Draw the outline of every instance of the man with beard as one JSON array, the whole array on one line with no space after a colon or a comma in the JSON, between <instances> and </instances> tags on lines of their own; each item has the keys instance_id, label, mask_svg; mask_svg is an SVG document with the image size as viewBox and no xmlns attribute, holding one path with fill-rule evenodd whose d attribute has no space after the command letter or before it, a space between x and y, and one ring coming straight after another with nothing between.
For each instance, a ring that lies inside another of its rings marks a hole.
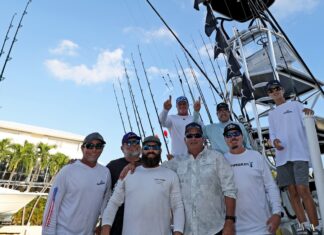
<instances>
[{"instance_id":1,"label":"man with beard","mask_svg":"<svg viewBox=\"0 0 324 235\"><path fill-rule=\"evenodd\" d=\"M204 136L208 139L212 149L216 150L224 154L225 153L229 151L228 147L225 142L224 139L223 135L224 127L229 124L232 123L238 124L242 130L243 136L243 142L244 146L248 149L252 149L249 138L249 136L244 126L240 123L235 122L231 120L230 119L230 115L229 106L225 103L222 102L217 105L216 112L217 116L219 120L219 123L215 123L204 126L203 127ZM200 102L196 102L194 106L194 121L197 121L199 118L199 112L201 107Z\"/></svg>"},{"instance_id":2,"label":"man with beard","mask_svg":"<svg viewBox=\"0 0 324 235\"><path fill-rule=\"evenodd\" d=\"M124 157L111 161L107 166L111 173L112 184L111 185L111 189L112 191L119 178L120 173L127 164L132 163L140 164L140 157L141 151L140 142L141 138L133 132L128 132L123 136L122 141L121 149L124 155ZM116 214L111 230L110 235L122 235L123 222L124 208L124 203L119 208Z\"/></svg>"},{"instance_id":3,"label":"man with beard","mask_svg":"<svg viewBox=\"0 0 324 235\"><path fill-rule=\"evenodd\" d=\"M162 165L176 172L180 180L181 190L185 211L185 226L184 235L234 235L236 188L234 182L233 172L230 166L221 153L209 149L204 146L204 139L202 134L202 128L198 123L192 122L185 127L185 142L188 148L187 154L163 163Z\"/></svg>"},{"instance_id":4,"label":"man with beard","mask_svg":"<svg viewBox=\"0 0 324 235\"><path fill-rule=\"evenodd\" d=\"M172 156L176 157L179 155L187 154L187 147L184 141L185 126L189 123L193 121L193 116L189 115L188 111L189 109L189 105L188 100L185 96L181 96L176 99L177 114L173 115L168 115L168 113L172 107L171 95L169 99L164 102L163 111L160 113L159 118L162 126L168 128L170 135L172 147L171 145L171 152Z\"/></svg>"},{"instance_id":5,"label":"man with beard","mask_svg":"<svg viewBox=\"0 0 324 235\"><path fill-rule=\"evenodd\" d=\"M104 212L102 223L102 235L110 235L111 226L118 208L121 204L125 202L124 217L124 221L122 235L163 235L170 234L171 230L171 217L170 208L173 216L173 235L180 235L183 233L184 221L184 210L180 192L179 180L176 174L172 171L166 168L160 167L159 163L161 159L161 142L156 136L150 136L145 138L143 142L142 159L142 166L137 167L136 171L132 174L128 174L123 180L119 180Z\"/></svg>"},{"instance_id":6,"label":"man with beard","mask_svg":"<svg viewBox=\"0 0 324 235\"><path fill-rule=\"evenodd\" d=\"M229 124L224 129L224 137L230 151L224 155L230 164L234 172L234 178L238 191L236 205L236 212L237 220L235 225L236 231L236 235L261 235L259 234L267 235L275 233L280 223L281 217L281 203L279 191L264 157L257 151L246 149L243 145L243 140L242 131L239 125L235 124Z\"/></svg>"}]
</instances>

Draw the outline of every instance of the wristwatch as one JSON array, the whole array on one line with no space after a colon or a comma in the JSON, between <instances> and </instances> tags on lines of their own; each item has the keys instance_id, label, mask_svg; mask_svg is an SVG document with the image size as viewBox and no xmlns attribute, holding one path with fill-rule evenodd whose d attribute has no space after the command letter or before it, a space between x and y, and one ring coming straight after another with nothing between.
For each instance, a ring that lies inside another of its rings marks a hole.
<instances>
[{"instance_id":1,"label":"wristwatch","mask_svg":"<svg viewBox=\"0 0 324 235\"><path fill-rule=\"evenodd\" d=\"M226 215L225 218L225 220L232 220L235 224L236 220L236 216L234 216Z\"/></svg>"}]
</instances>

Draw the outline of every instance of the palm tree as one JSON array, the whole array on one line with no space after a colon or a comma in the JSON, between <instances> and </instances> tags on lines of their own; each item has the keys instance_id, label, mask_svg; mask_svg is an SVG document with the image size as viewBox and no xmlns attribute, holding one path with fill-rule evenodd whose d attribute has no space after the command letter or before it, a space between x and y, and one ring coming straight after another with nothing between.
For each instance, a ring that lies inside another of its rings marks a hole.
<instances>
[{"instance_id":1,"label":"palm tree","mask_svg":"<svg viewBox=\"0 0 324 235\"><path fill-rule=\"evenodd\" d=\"M49 172L52 177L66 164L69 162L69 157L62 153L58 152L56 153L50 157L48 165L49 169Z\"/></svg>"},{"instance_id":2,"label":"palm tree","mask_svg":"<svg viewBox=\"0 0 324 235\"><path fill-rule=\"evenodd\" d=\"M11 149L12 144L10 139L9 138L5 138L0 141L0 162L4 165L4 169L3 173L1 177L2 180L5 176L10 159L12 151L12 147Z\"/></svg>"}]
</instances>

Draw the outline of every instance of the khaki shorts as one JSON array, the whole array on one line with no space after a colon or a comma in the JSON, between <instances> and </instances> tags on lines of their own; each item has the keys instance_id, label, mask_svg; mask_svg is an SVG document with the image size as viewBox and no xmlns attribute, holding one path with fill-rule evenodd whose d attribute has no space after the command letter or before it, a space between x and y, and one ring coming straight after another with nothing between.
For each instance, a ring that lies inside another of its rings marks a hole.
<instances>
[{"instance_id":1,"label":"khaki shorts","mask_svg":"<svg viewBox=\"0 0 324 235\"><path fill-rule=\"evenodd\" d=\"M307 161L289 161L285 164L277 167L277 174L278 186L281 187L285 187L289 185L304 185L308 186L309 184L309 166Z\"/></svg>"}]
</instances>

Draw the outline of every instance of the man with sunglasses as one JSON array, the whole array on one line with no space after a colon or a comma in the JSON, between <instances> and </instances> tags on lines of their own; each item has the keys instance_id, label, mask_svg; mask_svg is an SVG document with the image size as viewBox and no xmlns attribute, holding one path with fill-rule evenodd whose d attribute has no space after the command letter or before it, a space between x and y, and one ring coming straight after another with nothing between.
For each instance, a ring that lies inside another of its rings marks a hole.
<instances>
[{"instance_id":1,"label":"man with sunglasses","mask_svg":"<svg viewBox=\"0 0 324 235\"><path fill-rule=\"evenodd\" d=\"M143 235L147 234L162 235L170 234L171 230L171 217L170 208L173 216L173 235L180 235L183 233L184 221L184 211L180 193L180 189L179 180L177 176L174 172L159 165L161 160L161 143L158 137L150 136L145 138L143 142L142 159L142 165L137 167L136 171L132 174L128 174L124 179L119 180L104 212L103 221L102 235L109 235L112 223L114 219L117 210L120 205L125 202L123 230L122 235Z\"/></svg>"},{"instance_id":2,"label":"man with sunglasses","mask_svg":"<svg viewBox=\"0 0 324 235\"><path fill-rule=\"evenodd\" d=\"M305 224L307 220L301 201L303 202L311 226L312 234L319 234L317 230L319 225L316 208L309 187L309 163L310 157L303 120L303 115L313 115L314 113L311 109L305 108L299 101L291 101L287 102L284 95L285 91L279 80L271 80L266 86L266 90L269 97L273 100L276 105L275 109L271 110L269 113L269 128L270 140L271 140L276 152L276 162L278 183L279 187L287 187L290 197L291 203L297 217L299 224L297 229L299 234L308 234L305 228Z\"/></svg>"},{"instance_id":3,"label":"man with sunglasses","mask_svg":"<svg viewBox=\"0 0 324 235\"><path fill-rule=\"evenodd\" d=\"M106 142L99 133L95 132L86 136L82 144L81 148L83 155L82 159L78 160L71 164L64 166L56 176L54 182L48 195L48 199L43 217L42 235L55 235L59 234L72 235L93 235L100 212L102 212L106 205L110 194L111 179L109 170L97 162L104 148Z\"/></svg>"},{"instance_id":4,"label":"man with sunglasses","mask_svg":"<svg viewBox=\"0 0 324 235\"><path fill-rule=\"evenodd\" d=\"M140 164L141 145L140 144L141 139L138 135L133 132L128 132L123 136L122 141L121 150L124 155L124 157L117 159L111 161L107 166L110 171L112 183L111 186L112 191L119 178L120 174L126 165L127 166L129 163ZM110 234L113 235L122 235L123 222L124 208L124 203L119 208L117 212L113 223Z\"/></svg>"},{"instance_id":5,"label":"man with sunglasses","mask_svg":"<svg viewBox=\"0 0 324 235\"><path fill-rule=\"evenodd\" d=\"M243 140L244 146L248 149L252 149L250 142L249 134L247 132L244 126L240 123L235 122L231 120L230 119L231 114L230 113L229 107L226 103L222 102L217 105L216 112L217 116L219 120L219 123L215 123L204 126L203 127L203 132L205 137L209 140L210 146L211 148L220 152L224 154L225 153L229 151L228 147L225 142L223 136L224 127L230 123L234 123L240 125L241 128L243 133ZM194 121L197 121L199 118L199 112L201 107L200 100L194 104Z\"/></svg>"},{"instance_id":6,"label":"man with sunglasses","mask_svg":"<svg viewBox=\"0 0 324 235\"><path fill-rule=\"evenodd\" d=\"M261 235L259 234L267 235L274 234L280 224L281 218L281 202L278 188L273 178L270 170L263 156L257 151L246 149L243 144L243 140L242 131L239 125L235 124L229 124L224 129L224 138L229 148L229 152L224 155L230 164L234 172L234 178L238 191L236 203L236 214L237 220L235 225L236 231L236 235Z\"/></svg>"},{"instance_id":7,"label":"man with sunglasses","mask_svg":"<svg viewBox=\"0 0 324 235\"><path fill-rule=\"evenodd\" d=\"M176 99L177 114L173 115L168 115L168 113L172 107L172 101L170 95L169 99L164 102L163 109L159 116L160 121L162 126L168 128L170 134L171 142L171 153L173 157L177 157L178 155L187 154L187 147L184 141L184 134L186 125L193 121L193 116L189 115L189 104L188 100L185 96L181 96Z\"/></svg>"},{"instance_id":8,"label":"man with sunglasses","mask_svg":"<svg viewBox=\"0 0 324 235\"><path fill-rule=\"evenodd\" d=\"M235 186L233 172L230 166L221 153L212 150L205 147L202 129L200 124L193 122L185 126L185 142L188 149L188 154L180 156L169 161L163 162L163 166L175 171L180 179L181 193L184 205L186 218L184 234L189 235L215 234L218 235L234 235L236 186Z\"/></svg>"}]
</instances>

